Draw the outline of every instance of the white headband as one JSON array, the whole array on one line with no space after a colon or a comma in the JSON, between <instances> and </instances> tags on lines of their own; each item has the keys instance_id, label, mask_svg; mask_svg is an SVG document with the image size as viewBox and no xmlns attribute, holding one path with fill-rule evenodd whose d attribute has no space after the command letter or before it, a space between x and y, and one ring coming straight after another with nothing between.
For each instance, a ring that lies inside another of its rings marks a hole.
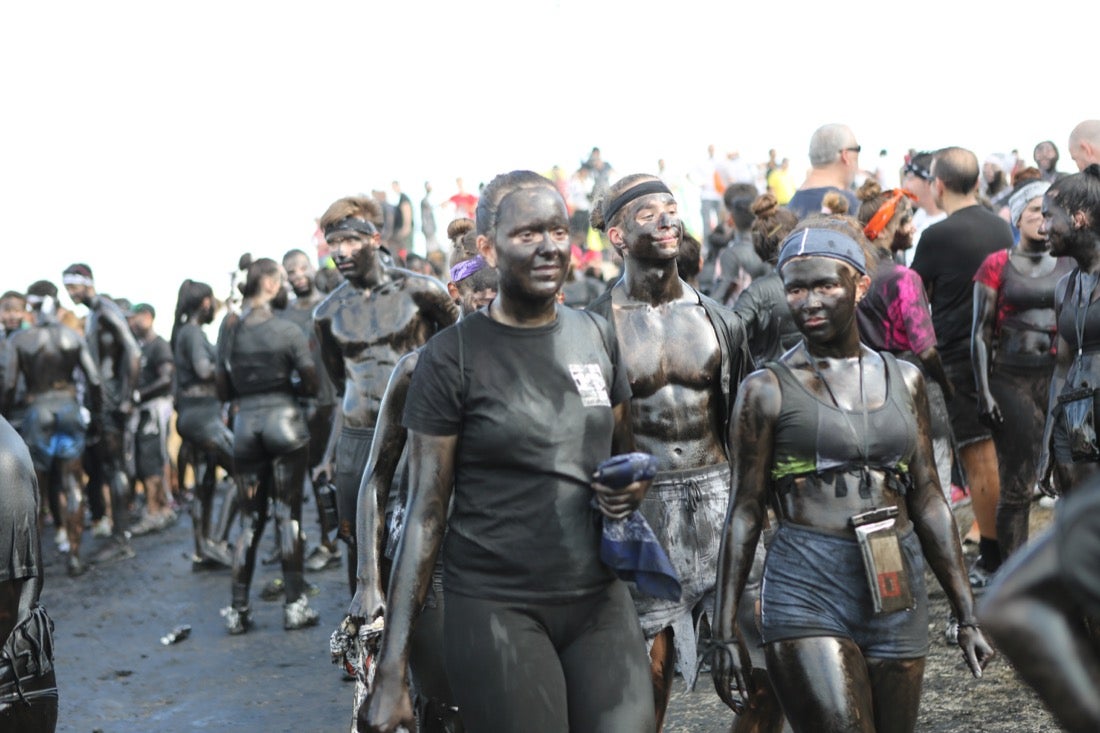
<instances>
[{"instance_id":1,"label":"white headband","mask_svg":"<svg viewBox=\"0 0 1100 733\"><path fill-rule=\"evenodd\" d=\"M90 287L94 287L94 281L89 277L76 273L68 273L63 274L62 281L63 285L81 285Z\"/></svg>"}]
</instances>

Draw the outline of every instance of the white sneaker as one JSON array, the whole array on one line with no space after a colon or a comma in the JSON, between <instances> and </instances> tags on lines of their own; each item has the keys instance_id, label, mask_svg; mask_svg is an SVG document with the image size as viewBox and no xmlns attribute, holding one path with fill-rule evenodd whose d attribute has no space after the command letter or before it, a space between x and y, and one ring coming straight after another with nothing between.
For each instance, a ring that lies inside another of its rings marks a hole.
<instances>
[{"instance_id":1,"label":"white sneaker","mask_svg":"<svg viewBox=\"0 0 1100 733\"><path fill-rule=\"evenodd\" d=\"M68 537L67 532L64 528L59 528L55 537L55 543L59 552L64 553L68 553L71 549Z\"/></svg>"},{"instance_id":2,"label":"white sneaker","mask_svg":"<svg viewBox=\"0 0 1100 733\"><path fill-rule=\"evenodd\" d=\"M110 519L105 515L100 520L93 522L92 529L92 533L94 537L103 538L110 537L112 532L112 527Z\"/></svg>"}]
</instances>

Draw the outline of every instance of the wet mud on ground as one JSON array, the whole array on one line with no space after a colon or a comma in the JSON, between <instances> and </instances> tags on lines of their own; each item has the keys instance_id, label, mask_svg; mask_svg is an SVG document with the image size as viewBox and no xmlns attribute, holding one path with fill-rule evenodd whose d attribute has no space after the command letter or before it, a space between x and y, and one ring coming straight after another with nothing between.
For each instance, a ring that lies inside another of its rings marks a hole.
<instances>
[{"instance_id":1,"label":"wet mud on ground","mask_svg":"<svg viewBox=\"0 0 1100 733\"><path fill-rule=\"evenodd\" d=\"M281 602L264 602L257 596L263 584L279 575L278 565L258 565L253 589L254 629L242 636L228 636L217 611L229 602L230 582L228 570L193 573L187 555L191 545L191 519L182 515L179 523L163 532L134 539L137 557L112 566L91 568L82 578L65 577L63 557L56 549L48 527L42 542L48 570L42 599L56 623L56 667L61 700L58 730L62 733L183 733L193 731L231 731L238 733L348 731L352 690L329 660L328 637L346 610L348 594L343 566L307 575L321 590L310 602L322 614L319 627L291 632L283 631ZM1059 730L1034 694L1020 683L1004 659L995 660L982 680L971 679L959 651L946 645L941 634L948 606L937 584L930 577L932 630L918 732L1023 733ZM702 675L695 693L686 692L679 679L666 726L668 733L725 733L733 717L713 692L708 675ZM181 623L193 626L189 638L167 647L159 639ZM304 510L306 532L316 540L315 512L311 502ZM1033 525L1038 530L1049 520L1050 512L1035 507ZM100 541L86 533L83 557L91 557ZM261 554L271 554L272 526L266 528ZM971 521L964 509L959 524Z\"/></svg>"}]
</instances>

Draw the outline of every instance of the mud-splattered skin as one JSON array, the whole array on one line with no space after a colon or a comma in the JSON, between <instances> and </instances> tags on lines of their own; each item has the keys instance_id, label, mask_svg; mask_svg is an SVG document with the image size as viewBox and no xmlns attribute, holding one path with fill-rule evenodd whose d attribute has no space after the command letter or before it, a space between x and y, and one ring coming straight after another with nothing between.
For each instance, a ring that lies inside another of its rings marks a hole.
<instances>
[{"instance_id":1,"label":"mud-splattered skin","mask_svg":"<svg viewBox=\"0 0 1100 733\"><path fill-rule=\"evenodd\" d=\"M405 529L399 545L386 600L387 622L373 694L359 714L359 730L393 732L401 725L412 730L415 723L406 674L409 657L412 622L424 602L446 524L447 508L452 495L459 436L435 436L412 431L408 432L409 498ZM501 200L495 231L478 236L479 250L491 266L497 267L500 278L498 294L488 308L489 318L513 326L531 328L551 322L556 318L556 297L568 265L568 215L560 195L552 188L516 189ZM594 485L605 516L624 516L638 506L649 484L635 484L614 496ZM628 401L614 407L613 454L634 449L628 417ZM516 426L517 430L538 428L534 426Z\"/></svg>"},{"instance_id":2,"label":"mud-splattered skin","mask_svg":"<svg viewBox=\"0 0 1100 733\"><path fill-rule=\"evenodd\" d=\"M618 217L622 225L609 228L609 237L624 256L624 276L612 289L612 310L621 351L628 369L632 390L632 421L637 449L657 456L661 471L712 465L727 460L722 432L721 395L718 384L722 354L715 330L699 302L698 296L679 279L676 262L683 231L672 194L657 193L646 195L627 205Z\"/></svg>"},{"instance_id":3,"label":"mud-splattered skin","mask_svg":"<svg viewBox=\"0 0 1100 733\"><path fill-rule=\"evenodd\" d=\"M36 323L32 328L20 331L9 339L10 368L5 372L7 384L0 385L0 406L6 410L14 396L17 376L21 374L25 380L28 405L51 403L78 409L76 401L75 369L83 372L91 411L97 414L102 410L102 388L98 368L84 339L76 332L45 315L35 306ZM43 495L58 511L55 515L63 518L70 545L69 573L75 575L83 571L79 553L83 528L83 477L82 456L62 461L52 469L36 467L38 484ZM31 410L25 420L54 421L54 412Z\"/></svg>"},{"instance_id":4,"label":"mud-splattered skin","mask_svg":"<svg viewBox=\"0 0 1100 733\"><path fill-rule=\"evenodd\" d=\"M399 358L426 342L429 336L457 320L458 310L440 281L398 268L385 267L378 255L380 235L370 237L354 232L340 232L330 236L329 241L338 268L347 278L314 311L314 323L326 368L342 400L338 416L340 426L371 428L375 425L381 399L393 368Z\"/></svg>"},{"instance_id":5,"label":"mud-splattered skin","mask_svg":"<svg viewBox=\"0 0 1100 733\"><path fill-rule=\"evenodd\" d=\"M771 476L775 460L775 429L784 401L774 372L761 370L744 380L729 429L733 460L732 492L719 561L715 636L724 643L714 659L713 676L717 694L735 711L753 690L748 652L736 624L737 603L747 578L768 501L785 521L825 531L850 534L848 518L869 506L897 506L899 527L913 526L927 560L963 624L974 624L973 604L953 517L938 485L930 443L928 409L923 380L917 368L899 362L916 429L917 447L908 469L913 483L903 498L890 488L879 470L871 468L870 499L852 502L858 491L841 498L813 475L797 479L787 496L777 496ZM770 675L794 731L912 731L915 724L924 659L868 659L850 638L821 636L771 642L765 648ZM841 409L861 410L859 365L862 361L867 408L873 409L887 400L883 358L860 344L854 317L855 302L865 292L868 280L838 261L818 256L789 261L782 271L791 311L807 345L790 351L781 358L801 385L826 406L833 401L817 373L824 377ZM993 652L975 626L960 626L959 644L973 673L978 676Z\"/></svg>"}]
</instances>

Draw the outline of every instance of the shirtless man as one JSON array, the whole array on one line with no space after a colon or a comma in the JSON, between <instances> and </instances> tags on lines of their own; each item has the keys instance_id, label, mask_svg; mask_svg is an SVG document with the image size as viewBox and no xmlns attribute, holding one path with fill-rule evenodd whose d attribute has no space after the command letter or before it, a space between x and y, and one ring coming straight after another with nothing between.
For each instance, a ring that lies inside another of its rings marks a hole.
<instances>
[{"instance_id":1,"label":"shirtless man","mask_svg":"<svg viewBox=\"0 0 1100 733\"><path fill-rule=\"evenodd\" d=\"M135 556L129 537L129 518L130 482L125 469L124 438L128 421L133 409L132 394L138 382L142 351L130 330L125 316L113 301L97 294L91 269L85 264L77 263L67 267L63 274L63 284L74 303L85 305L89 309L84 331L88 348L102 378L103 402L98 441L94 446L95 456L109 489L112 529L110 540L94 558L92 562L105 563ZM93 486L92 491L100 491L100 486Z\"/></svg>"},{"instance_id":2,"label":"shirtless man","mask_svg":"<svg viewBox=\"0 0 1100 733\"><path fill-rule=\"evenodd\" d=\"M380 402L397 359L425 343L435 332L457 321L458 310L443 284L435 279L385 265L380 255L381 237L379 228L382 212L376 201L363 197L346 197L333 203L319 221L338 269L347 279L314 310L314 323L325 365L341 402L324 456L314 472L315 483L332 476L337 492L338 535L354 548L356 541L356 508L361 478L368 456ZM349 559L347 569L350 592L354 593L356 585L356 563Z\"/></svg>"},{"instance_id":3,"label":"shirtless man","mask_svg":"<svg viewBox=\"0 0 1100 733\"><path fill-rule=\"evenodd\" d=\"M613 322L626 363L632 390L632 422L637 449L657 456L660 469L640 509L664 546L680 578L684 594L678 603L634 594L644 635L651 641L651 671L660 730L669 699L676 658L689 687L694 681L696 666L696 617L710 614L714 598L718 542L728 502L730 471L725 439L728 417L737 386L752 363L739 317L700 294L679 277L676 261L684 233L674 197L662 181L649 175L632 175L617 181L593 210L592 225L605 233L624 259L624 277L588 308Z\"/></svg>"},{"instance_id":4,"label":"shirtless man","mask_svg":"<svg viewBox=\"0 0 1100 733\"><path fill-rule=\"evenodd\" d=\"M28 288L28 301L36 320L35 326L15 334L10 343L11 370L0 392L0 408L7 409L14 394L17 375L23 375L28 405L23 422L23 435L30 449L40 488L54 504L59 502L58 514L63 517L70 547L67 568L70 576L80 575L85 569L80 559L80 544L83 528L82 457L85 446L85 429L74 379L74 369L83 371L94 422L98 420L102 410L102 393L98 368L84 339L78 333L56 321L57 288L49 282L39 281Z\"/></svg>"}]
</instances>

